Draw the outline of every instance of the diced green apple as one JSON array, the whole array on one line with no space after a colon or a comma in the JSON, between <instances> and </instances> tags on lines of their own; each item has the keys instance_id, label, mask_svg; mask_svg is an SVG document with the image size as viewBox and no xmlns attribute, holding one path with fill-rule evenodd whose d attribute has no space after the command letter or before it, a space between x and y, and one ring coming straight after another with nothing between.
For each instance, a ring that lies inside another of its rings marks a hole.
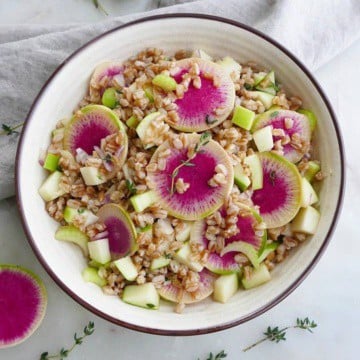
<instances>
[{"instance_id":1,"label":"diced green apple","mask_svg":"<svg viewBox=\"0 0 360 360\"><path fill-rule=\"evenodd\" d=\"M271 278L271 276L265 264L261 264L258 269L254 269L249 278L242 277L242 285L243 285L245 289L250 289L258 286L269 281Z\"/></svg>"},{"instance_id":2,"label":"diced green apple","mask_svg":"<svg viewBox=\"0 0 360 360\"><path fill-rule=\"evenodd\" d=\"M234 168L234 180L235 184L239 187L241 191L245 191L249 186L251 183L251 182L250 178L246 175L244 173L243 166L242 168L241 164L237 164Z\"/></svg>"},{"instance_id":3,"label":"diced green apple","mask_svg":"<svg viewBox=\"0 0 360 360\"><path fill-rule=\"evenodd\" d=\"M276 94L276 90L275 75L274 71L270 71L269 73L264 76L264 78L259 81L256 82L257 79L255 80L256 88L259 91L267 93L271 95L275 95Z\"/></svg>"},{"instance_id":4,"label":"diced green apple","mask_svg":"<svg viewBox=\"0 0 360 360\"><path fill-rule=\"evenodd\" d=\"M160 298L158 293L153 283L146 283L141 285L129 285L125 287L123 294L122 300L127 303L133 305L149 309L154 309L154 310L159 308L159 304Z\"/></svg>"},{"instance_id":5,"label":"diced green apple","mask_svg":"<svg viewBox=\"0 0 360 360\"><path fill-rule=\"evenodd\" d=\"M177 241L184 242L188 240L190 236L191 229L192 223L185 221L183 221L183 227L180 231L176 231L176 233L175 237Z\"/></svg>"},{"instance_id":6,"label":"diced green apple","mask_svg":"<svg viewBox=\"0 0 360 360\"><path fill-rule=\"evenodd\" d=\"M90 258L96 261L101 264L105 264L109 262L111 259L109 244L109 240L106 238L102 239L88 242L88 246L89 254Z\"/></svg>"},{"instance_id":7,"label":"diced green apple","mask_svg":"<svg viewBox=\"0 0 360 360\"><path fill-rule=\"evenodd\" d=\"M302 183L301 200L301 204L300 206L304 208L309 206L319 201L317 194L310 183L306 178L302 178Z\"/></svg>"},{"instance_id":8,"label":"diced green apple","mask_svg":"<svg viewBox=\"0 0 360 360\"><path fill-rule=\"evenodd\" d=\"M317 122L317 118L313 112L309 110L305 109L299 109L298 112L304 115L308 118L310 126L311 131L314 131L315 127L316 129Z\"/></svg>"},{"instance_id":9,"label":"diced green apple","mask_svg":"<svg viewBox=\"0 0 360 360\"><path fill-rule=\"evenodd\" d=\"M189 242L187 242L175 253L174 258L179 262L187 266L192 270L198 272L202 271L203 267L203 265L197 261L194 261L191 257L191 250Z\"/></svg>"},{"instance_id":10,"label":"diced green apple","mask_svg":"<svg viewBox=\"0 0 360 360\"><path fill-rule=\"evenodd\" d=\"M232 119L232 123L246 130L250 130L253 124L255 117L255 112L252 111L241 106L236 106L234 110L234 113Z\"/></svg>"},{"instance_id":11,"label":"diced green apple","mask_svg":"<svg viewBox=\"0 0 360 360\"><path fill-rule=\"evenodd\" d=\"M133 115L126 121L126 125L130 128L136 128L139 123L137 117L134 115Z\"/></svg>"},{"instance_id":12,"label":"diced green apple","mask_svg":"<svg viewBox=\"0 0 360 360\"><path fill-rule=\"evenodd\" d=\"M83 270L82 275L83 279L87 282L91 282L99 286L100 287L102 287L106 285L106 280L102 278L98 275L98 271L94 268L92 267L88 267Z\"/></svg>"},{"instance_id":13,"label":"diced green apple","mask_svg":"<svg viewBox=\"0 0 360 360\"><path fill-rule=\"evenodd\" d=\"M263 172L262 165L260 161L260 160L256 154L255 154L247 156L244 160L245 164L249 166L251 173L252 190L256 190L261 189L263 186Z\"/></svg>"},{"instance_id":14,"label":"diced green apple","mask_svg":"<svg viewBox=\"0 0 360 360\"><path fill-rule=\"evenodd\" d=\"M236 241L229 244L223 248L220 255L222 256L229 252L240 252L246 255L249 260L255 268L259 268L259 262L257 250L251 245L248 243L241 241Z\"/></svg>"},{"instance_id":15,"label":"diced green apple","mask_svg":"<svg viewBox=\"0 0 360 360\"><path fill-rule=\"evenodd\" d=\"M239 80L241 71L241 65L232 58L228 56L227 56L222 59L217 61L216 63L220 65L231 78L235 81Z\"/></svg>"},{"instance_id":16,"label":"diced green apple","mask_svg":"<svg viewBox=\"0 0 360 360\"><path fill-rule=\"evenodd\" d=\"M53 153L48 153L44 161L44 163L43 168L52 172L57 170L60 157L59 155L51 154Z\"/></svg>"},{"instance_id":17,"label":"diced green apple","mask_svg":"<svg viewBox=\"0 0 360 360\"><path fill-rule=\"evenodd\" d=\"M159 112L153 112L140 121L136 128L136 132L143 143L146 144L144 147L146 149L150 148L155 145L153 144L146 143L146 134L148 129L150 125L161 113Z\"/></svg>"},{"instance_id":18,"label":"diced green apple","mask_svg":"<svg viewBox=\"0 0 360 360\"><path fill-rule=\"evenodd\" d=\"M88 251L88 243L89 239L88 236L77 228L73 226L60 226L56 232L55 235L55 239L62 241L72 242L73 243L79 246L82 250L85 256L88 256L89 252Z\"/></svg>"},{"instance_id":19,"label":"diced green apple","mask_svg":"<svg viewBox=\"0 0 360 360\"><path fill-rule=\"evenodd\" d=\"M311 183L315 176L320 170L320 165L318 162L314 161L309 161L308 164L308 166L305 172L304 177Z\"/></svg>"},{"instance_id":20,"label":"diced green apple","mask_svg":"<svg viewBox=\"0 0 360 360\"><path fill-rule=\"evenodd\" d=\"M111 109L115 108L118 102L117 99L117 93L115 88L107 88L104 92L102 96L102 104L107 107Z\"/></svg>"},{"instance_id":21,"label":"diced green apple","mask_svg":"<svg viewBox=\"0 0 360 360\"><path fill-rule=\"evenodd\" d=\"M132 260L130 256L128 256L117 260L113 262L114 264L124 277L125 279L129 281L133 281L137 278L138 274L138 273L137 269Z\"/></svg>"},{"instance_id":22,"label":"diced green apple","mask_svg":"<svg viewBox=\"0 0 360 360\"><path fill-rule=\"evenodd\" d=\"M320 219L320 215L319 211L314 208L310 206L309 206L305 208L301 208L291 224L291 228L293 232L299 232L307 234L315 234Z\"/></svg>"},{"instance_id":23,"label":"diced green apple","mask_svg":"<svg viewBox=\"0 0 360 360\"><path fill-rule=\"evenodd\" d=\"M175 80L175 79L168 75L164 74L160 74L158 75L157 75L153 78L152 83L157 86L164 90L166 92L168 92L176 90L177 84L177 83Z\"/></svg>"},{"instance_id":24,"label":"diced green apple","mask_svg":"<svg viewBox=\"0 0 360 360\"><path fill-rule=\"evenodd\" d=\"M91 212L90 210L82 208L76 209L66 206L63 213L64 219L67 223L72 224L74 220L75 216L79 216L79 215L83 217L85 221L84 220L84 225L85 227L90 225L93 224L98 221L98 217Z\"/></svg>"},{"instance_id":25,"label":"diced green apple","mask_svg":"<svg viewBox=\"0 0 360 360\"><path fill-rule=\"evenodd\" d=\"M144 87L145 96L147 97L150 103L153 103L154 102L154 98L153 87L151 86L148 86Z\"/></svg>"},{"instance_id":26,"label":"diced green apple","mask_svg":"<svg viewBox=\"0 0 360 360\"><path fill-rule=\"evenodd\" d=\"M84 181L86 185L91 186L99 185L106 182L106 179L104 175L100 172L98 168L89 166L91 167L84 167L80 168L80 171Z\"/></svg>"},{"instance_id":27,"label":"diced green apple","mask_svg":"<svg viewBox=\"0 0 360 360\"><path fill-rule=\"evenodd\" d=\"M161 257L153 259L150 266L150 270L154 270L165 267L170 264L171 259L167 257L163 256L161 256Z\"/></svg>"},{"instance_id":28,"label":"diced green apple","mask_svg":"<svg viewBox=\"0 0 360 360\"><path fill-rule=\"evenodd\" d=\"M251 93L254 97L255 99L260 101L264 106L267 111L272 105L273 99L274 99L274 95L261 91L251 91Z\"/></svg>"},{"instance_id":29,"label":"diced green apple","mask_svg":"<svg viewBox=\"0 0 360 360\"><path fill-rule=\"evenodd\" d=\"M223 303L225 303L237 292L238 288L238 274L232 273L234 274L224 275L220 276L219 278L215 280L214 285L214 291L213 296L215 301Z\"/></svg>"},{"instance_id":30,"label":"diced green apple","mask_svg":"<svg viewBox=\"0 0 360 360\"><path fill-rule=\"evenodd\" d=\"M67 192L61 188L60 185L60 181L63 174L62 173L58 171L54 171L54 172L50 174L41 186L38 191L41 197L46 201L50 201L55 199L65 194Z\"/></svg>"},{"instance_id":31,"label":"diced green apple","mask_svg":"<svg viewBox=\"0 0 360 360\"><path fill-rule=\"evenodd\" d=\"M136 212L141 212L147 208L148 207L152 205L157 201L157 197L155 192L151 190L144 193L132 196L130 199L130 201Z\"/></svg>"},{"instance_id":32,"label":"diced green apple","mask_svg":"<svg viewBox=\"0 0 360 360\"><path fill-rule=\"evenodd\" d=\"M274 145L272 131L272 126L270 125L262 128L258 130L253 133L253 138L259 152L261 152L270 151L273 147Z\"/></svg>"},{"instance_id":33,"label":"diced green apple","mask_svg":"<svg viewBox=\"0 0 360 360\"><path fill-rule=\"evenodd\" d=\"M265 72L258 72L260 73L255 73L254 76L254 86L256 86L266 77L267 73Z\"/></svg>"}]
</instances>

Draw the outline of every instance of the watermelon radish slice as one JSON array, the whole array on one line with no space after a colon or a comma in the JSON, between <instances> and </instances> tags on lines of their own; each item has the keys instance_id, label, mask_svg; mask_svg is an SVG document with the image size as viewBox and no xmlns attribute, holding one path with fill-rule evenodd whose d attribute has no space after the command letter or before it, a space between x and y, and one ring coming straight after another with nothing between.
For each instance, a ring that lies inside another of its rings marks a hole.
<instances>
[{"instance_id":1,"label":"watermelon radish slice","mask_svg":"<svg viewBox=\"0 0 360 360\"><path fill-rule=\"evenodd\" d=\"M101 222L105 224L107 233L106 238L108 237L111 256L112 261L133 254L137 250L136 237L136 229L128 213L119 205L110 203L105 205L100 208L97 214Z\"/></svg>"},{"instance_id":2,"label":"watermelon radish slice","mask_svg":"<svg viewBox=\"0 0 360 360\"><path fill-rule=\"evenodd\" d=\"M279 155L269 152L257 153L263 168L263 189L255 190L252 195L252 200L255 205L259 206L260 215L261 215L268 228L273 228L282 226L288 223L294 218L300 207L301 201L301 177L296 166L283 157Z\"/></svg>"},{"instance_id":3,"label":"watermelon radish slice","mask_svg":"<svg viewBox=\"0 0 360 360\"><path fill-rule=\"evenodd\" d=\"M221 66L210 61L198 58L188 58L176 62L175 68L177 71L172 75L178 84L182 82L184 75L188 74L192 67L196 64L200 70L199 76L201 80L201 88L194 87L192 80L188 88L185 92L183 97L176 100L178 119L175 123L169 121L169 125L178 130L185 132L199 132L209 129L218 125L227 118L233 109L235 98L235 93L234 84L229 75Z\"/></svg>"},{"instance_id":4,"label":"watermelon radish slice","mask_svg":"<svg viewBox=\"0 0 360 360\"><path fill-rule=\"evenodd\" d=\"M200 284L199 289L194 292L183 291L180 286L176 286L176 283L174 282L167 283L157 290L159 294L163 299L173 302L178 303L188 304L198 302L208 297L213 293L214 287L214 282L216 277L207 270L204 270L199 273L200 279ZM182 297L181 296L182 290L183 292Z\"/></svg>"},{"instance_id":5,"label":"watermelon radish slice","mask_svg":"<svg viewBox=\"0 0 360 360\"><path fill-rule=\"evenodd\" d=\"M252 246L256 252L258 250L266 243L267 238L267 234L265 230L262 237L257 236L254 229L255 225L261 223L262 219L256 211L244 206L245 212L238 215L237 226L240 231L235 235L229 238L225 239L225 246L235 242L241 241ZM231 251L222 256L215 252L211 252L205 267L209 270L217 274L223 275L241 271L241 266L235 261L235 257L238 252L236 251ZM191 230L190 241L203 244L205 248L208 248L209 241L205 236L207 225L205 220L201 220L194 223ZM220 213L225 217L225 211L221 210Z\"/></svg>"},{"instance_id":6,"label":"watermelon radish slice","mask_svg":"<svg viewBox=\"0 0 360 360\"><path fill-rule=\"evenodd\" d=\"M275 129L282 129L286 135L287 135L291 138L293 134L297 133L305 144L310 144L311 136L311 130L308 118L304 115L294 111L288 110L275 109L266 112L260 115L256 118L252 128L252 132L270 125ZM295 163L300 160L308 149L308 146L304 146L302 150L294 148L290 143L283 145L284 156L291 162ZM277 136L273 136L274 143L282 137Z\"/></svg>"},{"instance_id":7,"label":"watermelon radish slice","mask_svg":"<svg viewBox=\"0 0 360 360\"><path fill-rule=\"evenodd\" d=\"M109 87L113 85L117 85L124 86L125 84L123 73L123 66L121 62L112 62L108 61L101 64L97 66L91 77L90 82L90 96L93 97L97 91L101 88ZM99 93L102 95L103 90ZM106 78L106 83L103 82ZM116 82L116 84L113 83Z\"/></svg>"},{"instance_id":8,"label":"watermelon radish slice","mask_svg":"<svg viewBox=\"0 0 360 360\"><path fill-rule=\"evenodd\" d=\"M66 126L64 134L64 146L65 150L69 150L73 155L76 155L76 150L80 148L88 154L91 155L95 146L100 147L102 139L119 131L123 131L125 140L124 147L127 150L127 140L125 128L119 120L116 114L110 109L101 105L87 105L77 112ZM123 155L126 151L122 151L122 157Z\"/></svg>"},{"instance_id":9,"label":"watermelon radish slice","mask_svg":"<svg viewBox=\"0 0 360 360\"><path fill-rule=\"evenodd\" d=\"M40 278L30 271L14 265L0 265L0 314L1 318L0 327L0 349L8 347L14 346L26 340L39 326L45 314L47 303L47 297L46 290Z\"/></svg>"},{"instance_id":10,"label":"watermelon radish slice","mask_svg":"<svg viewBox=\"0 0 360 360\"><path fill-rule=\"evenodd\" d=\"M230 193L233 183L233 167L227 154L223 148L215 141L209 140L206 145L201 146L201 149L191 161L191 166L182 166L177 172L176 176L172 178L177 167L188 159L188 150L190 146L196 146L200 140L200 135L194 134L188 134L186 137L187 146L181 149L176 149L168 140L164 143L156 150L149 164L158 163L160 154L169 149L171 154L165 158L166 164L164 170L157 170L153 172L148 172L148 178L159 200L159 204L173 216L185 220L197 220L206 217L220 207ZM223 164L227 170L226 183L214 187L210 186L208 183L216 173L215 169L218 164ZM181 179L190 186L183 194L172 191L173 180Z\"/></svg>"}]
</instances>

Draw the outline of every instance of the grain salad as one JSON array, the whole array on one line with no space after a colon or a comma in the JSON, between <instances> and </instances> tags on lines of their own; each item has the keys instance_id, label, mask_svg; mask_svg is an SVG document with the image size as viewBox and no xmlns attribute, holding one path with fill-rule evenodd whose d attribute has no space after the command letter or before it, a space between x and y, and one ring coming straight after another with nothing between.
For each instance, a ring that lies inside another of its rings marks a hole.
<instances>
[{"instance_id":1,"label":"grain salad","mask_svg":"<svg viewBox=\"0 0 360 360\"><path fill-rule=\"evenodd\" d=\"M311 110L303 109L301 97L287 94L285 84L279 84L273 71L253 62L241 63L230 57L213 58L202 50L188 51L183 49L171 55L159 49L150 48L125 61L107 61L97 66L90 78L88 92L70 118L61 119L52 132L50 144L39 162L49 174L39 190L49 215L60 224L55 236L56 240L73 242L81 248L89 264L82 273L84 280L100 286L105 294L117 296L127 303L151 309L160 308L160 298L173 302L175 311L181 313L186 305L209 298L224 304L236 293L264 284L270 280L273 268L284 260L290 252L315 233L319 218L317 184L323 177L318 160L313 157L312 138L317 119Z\"/></svg>"}]
</instances>

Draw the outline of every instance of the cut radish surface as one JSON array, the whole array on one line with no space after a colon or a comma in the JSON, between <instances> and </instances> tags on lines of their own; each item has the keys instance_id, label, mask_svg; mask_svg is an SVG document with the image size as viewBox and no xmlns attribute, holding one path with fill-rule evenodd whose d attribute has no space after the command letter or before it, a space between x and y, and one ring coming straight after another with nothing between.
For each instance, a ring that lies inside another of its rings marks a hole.
<instances>
[{"instance_id":1,"label":"cut radish surface","mask_svg":"<svg viewBox=\"0 0 360 360\"><path fill-rule=\"evenodd\" d=\"M165 158L165 166L163 171L158 169L153 172L148 172L148 178L158 199L159 204L172 215L178 218L186 220L197 220L205 217L219 208L223 203L230 192L233 184L232 180L234 175L233 171L233 167L227 154L223 148L216 142L211 140L205 145L201 146L201 149L191 161L191 166L183 166L176 171L176 168L188 159L187 153L190 146L194 146L200 142L200 135L194 134L188 134L186 137L187 146L179 150L174 147L168 140L158 148L151 159L150 164L154 163L158 164L160 154L169 149L171 154ZM223 164L227 172L225 179L225 183L214 187L210 186L209 182L216 173L215 169L218 164ZM177 192L174 184L180 179L190 187L183 193Z\"/></svg>"},{"instance_id":2,"label":"cut radish surface","mask_svg":"<svg viewBox=\"0 0 360 360\"><path fill-rule=\"evenodd\" d=\"M205 269L199 273L200 279L200 284L198 289L193 292L189 292L185 291L180 287L176 286L176 282L165 283L162 287L158 289L159 295L164 299L172 302L179 303L188 304L198 302L208 297L213 293L214 289L214 282L216 278L215 276Z\"/></svg>"},{"instance_id":3,"label":"cut radish surface","mask_svg":"<svg viewBox=\"0 0 360 360\"><path fill-rule=\"evenodd\" d=\"M262 221L261 217L253 210L247 207L244 211L239 214L236 225L240 231L235 235L229 238L225 239L225 247L231 243L241 241L250 246L255 254L266 241L267 235L265 230L263 236L257 236L254 227ZM241 268L235 260L235 256L239 253L236 249L234 251L228 252L222 256L215 252L211 252L205 266L209 270L217 274L227 274L235 272L239 272ZM190 240L189 241L202 244L206 248L208 248L209 241L205 235L207 226L205 220L201 220L193 223Z\"/></svg>"},{"instance_id":4,"label":"cut radish surface","mask_svg":"<svg viewBox=\"0 0 360 360\"><path fill-rule=\"evenodd\" d=\"M14 265L0 265L0 314L1 318L0 327L0 349L17 345L27 339L39 326L45 314L47 303L47 297L46 290L41 280L35 274L30 271Z\"/></svg>"},{"instance_id":5,"label":"cut radish surface","mask_svg":"<svg viewBox=\"0 0 360 360\"><path fill-rule=\"evenodd\" d=\"M259 206L261 215L268 228L273 228L283 226L292 220L299 209L301 200L301 190L302 186L301 177L296 166L288 161L283 157L273 153L264 152L257 154L261 162L263 171L263 185L262 189L253 191L252 200L255 205Z\"/></svg>"},{"instance_id":6,"label":"cut radish surface","mask_svg":"<svg viewBox=\"0 0 360 360\"><path fill-rule=\"evenodd\" d=\"M104 79L107 78L106 85L108 86L117 85L124 86L125 84L123 73L123 66L121 62L112 62L108 61L98 65L92 75L90 82L90 97L95 95ZM100 90L100 96L102 93Z\"/></svg>"},{"instance_id":7,"label":"cut radish surface","mask_svg":"<svg viewBox=\"0 0 360 360\"><path fill-rule=\"evenodd\" d=\"M198 58L191 58L178 61L175 68L178 71L172 74L177 83L181 83L183 79L194 67L198 67L200 71L199 76L201 83L199 88L195 87L192 80L182 98L176 100L177 109L177 113L179 117L178 121L169 123L169 125L178 130L186 132L200 132L216 126L226 119L233 109L235 98L235 93L234 84L227 72L219 65L209 61Z\"/></svg>"},{"instance_id":8,"label":"cut radish surface","mask_svg":"<svg viewBox=\"0 0 360 360\"><path fill-rule=\"evenodd\" d=\"M122 147L117 163L117 166L121 166L127 157L128 145L128 141L124 125L119 120L116 114L110 109L102 105L89 105L84 107L76 113L66 127L64 135L64 148L76 156L76 150L81 149L91 156L95 147L100 147L102 139L110 135L121 131L123 140Z\"/></svg>"},{"instance_id":9,"label":"cut radish surface","mask_svg":"<svg viewBox=\"0 0 360 360\"><path fill-rule=\"evenodd\" d=\"M298 162L306 152L310 143L311 137L311 133L310 124L308 118L304 115L294 111L277 109L275 110L270 110L260 115L256 118L252 128L252 132L263 128L270 125L275 129L283 130L283 136L273 136L274 142L284 139L283 149L285 158L294 163ZM288 140L285 140L286 136L288 136Z\"/></svg>"},{"instance_id":10,"label":"cut radish surface","mask_svg":"<svg viewBox=\"0 0 360 360\"><path fill-rule=\"evenodd\" d=\"M97 214L101 222L105 224L107 232L107 237L109 241L110 252L112 261L131 254L135 252L137 248L136 239L136 229L128 213L120 205L114 204L106 204L100 208Z\"/></svg>"}]
</instances>

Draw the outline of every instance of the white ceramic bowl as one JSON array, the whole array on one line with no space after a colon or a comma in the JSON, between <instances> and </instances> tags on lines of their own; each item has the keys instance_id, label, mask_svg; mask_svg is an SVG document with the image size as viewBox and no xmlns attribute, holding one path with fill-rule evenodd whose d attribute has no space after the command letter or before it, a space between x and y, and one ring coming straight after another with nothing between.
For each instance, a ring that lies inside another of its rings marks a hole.
<instances>
[{"instance_id":1,"label":"white ceramic bowl","mask_svg":"<svg viewBox=\"0 0 360 360\"><path fill-rule=\"evenodd\" d=\"M17 196L24 227L31 245L38 258L48 272L61 288L82 305L96 314L117 324L145 332L170 335L185 335L207 333L227 328L244 322L264 312L282 300L298 286L314 266L328 243L340 210L344 183L344 164L342 144L334 113L321 88L302 64L284 48L266 36L244 25L220 18L198 15L186 15L176 14L142 19L110 31L93 40L70 56L56 71L45 85L36 99L29 114L20 142L17 158ZM182 315L174 314L172 305L163 302L159 311L150 311L125 304L116 297L105 296L99 288L82 280L81 273L86 263L79 250L70 244L53 240L58 224L48 216L44 208L44 202L38 194L38 189L46 174L38 164L39 149L47 147L51 130L59 119L69 116L86 92L90 75L97 64L105 60L124 60L147 47L159 47L171 52L184 48L191 49L200 48L215 56L230 56L242 62L252 60L275 70L277 77L290 93L300 95L306 108L312 109L319 119L316 135L316 152L322 163L323 172L328 175L322 184L320 191L320 204L321 218L316 235L302 245L283 263L272 272L272 280L263 286L247 291L240 291L225 305L214 302L210 299L188 307Z\"/></svg>"}]
</instances>

